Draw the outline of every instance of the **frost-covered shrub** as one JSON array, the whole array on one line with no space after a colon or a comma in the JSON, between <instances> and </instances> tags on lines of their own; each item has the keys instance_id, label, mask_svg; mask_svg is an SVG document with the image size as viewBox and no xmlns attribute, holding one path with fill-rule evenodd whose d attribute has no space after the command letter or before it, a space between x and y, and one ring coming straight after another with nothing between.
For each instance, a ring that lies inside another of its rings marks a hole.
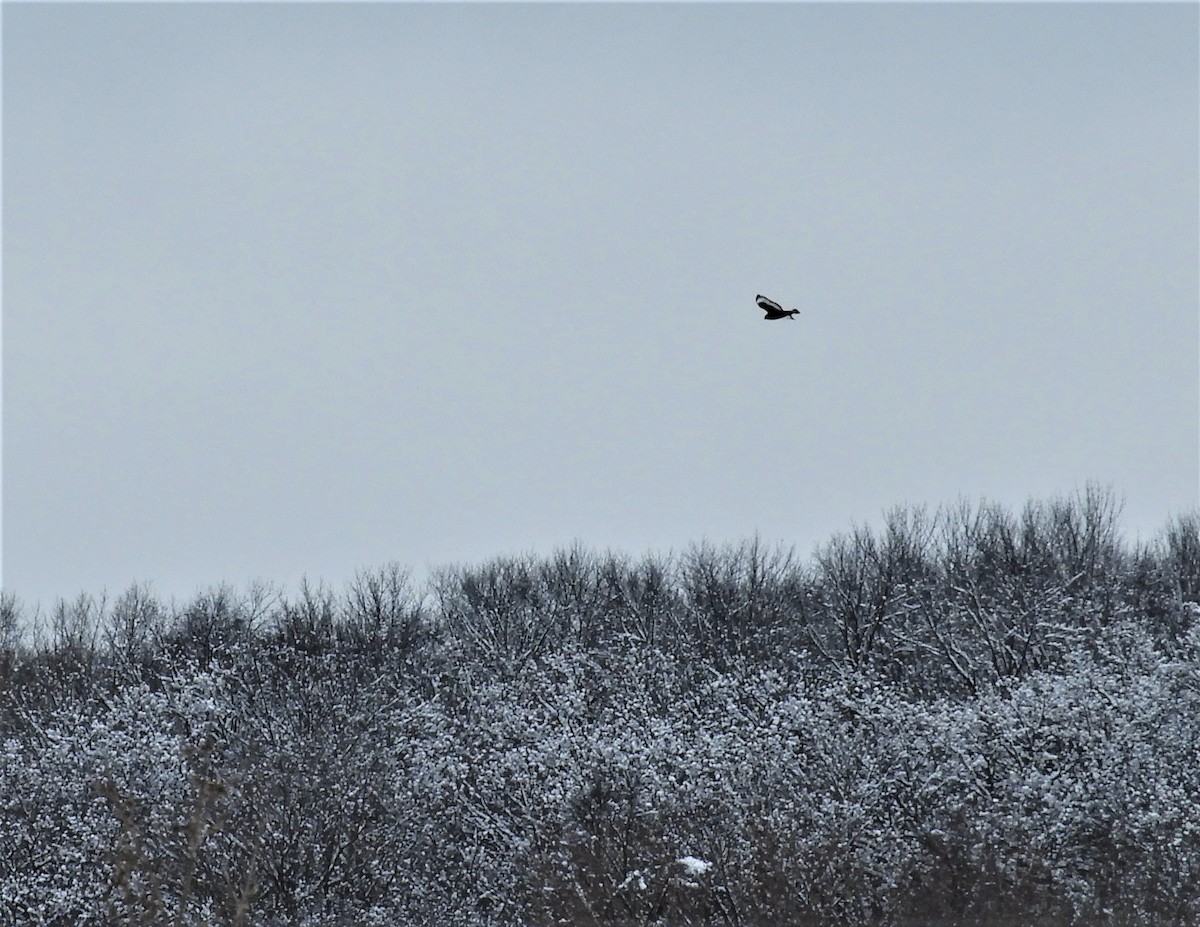
<instances>
[{"instance_id":1,"label":"frost-covered shrub","mask_svg":"<svg viewBox=\"0 0 1200 927\"><path fill-rule=\"evenodd\" d=\"M186 897L197 884L183 885L187 838L181 836L195 807L196 744L211 742L213 719L219 712L220 679L200 673L179 675L157 692L142 684L122 690L103 706L77 706L48 715L24 743L8 739L0 761L0 829L5 835L5 866L0 872L0 910L11 913L15 923L78 924L121 921L132 908L152 904L164 909L189 905L200 896Z\"/></svg>"},{"instance_id":2,"label":"frost-covered shrub","mask_svg":"<svg viewBox=\"0 0 1200 927\"><path fill-rule=\"evenodd\" d=\"M0 880L0 922L51 925L102 923L103 907L97 904L97 891L107 884L108 868L105 860L117 828L100 795L88 787L94 773L86 755L78 749L89 721L79 717L56 719L60 722L40 731L37 743L10 738L0 745Z\"/></svg>"},{"instance_id":3,"label":"frost-covered shrub","mask_svg":"<svg viewBox=\"0 0 1200 927\"><path fill-rule=\"evenodd\" d=\"M1195 687L1195 665L1185 668L1163 662L1136 629L1116 628L1109 643L1115 646L1099 659L1077 651L1066 673L1036 675L1011 691L990 696L975 707L982 729L978 742L985 751L991 807L980 807L978 821L980 848L1013 892L1055 898L1077 916L1098 916L1108 910L1153 921L1164 916L1197 916L1200 894L1185 876L1198 849L1195 821L1200 813L1200 777L1197 773L1200 738L1200 694Z\"/></svg>"}]
</instances>

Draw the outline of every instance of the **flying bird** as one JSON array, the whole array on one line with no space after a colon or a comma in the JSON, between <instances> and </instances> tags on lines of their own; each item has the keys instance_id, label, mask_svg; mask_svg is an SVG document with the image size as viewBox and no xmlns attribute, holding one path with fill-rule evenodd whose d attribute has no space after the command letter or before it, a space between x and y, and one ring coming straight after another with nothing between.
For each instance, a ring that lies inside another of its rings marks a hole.
<instances>
[{"instance_id":1,"label":"flying bird","mask_svg":"<svg viewBox=\"0 0 1200 927\"><path fill-rule=\"evenodd\" d=\"M784 318L791 318L800 313L800 310L796 309L787 310L783 309L781 305L766 297L760 294L756 296L757 305L765 311L764 320L774 320Z\"/></svg>"}]
</instances>

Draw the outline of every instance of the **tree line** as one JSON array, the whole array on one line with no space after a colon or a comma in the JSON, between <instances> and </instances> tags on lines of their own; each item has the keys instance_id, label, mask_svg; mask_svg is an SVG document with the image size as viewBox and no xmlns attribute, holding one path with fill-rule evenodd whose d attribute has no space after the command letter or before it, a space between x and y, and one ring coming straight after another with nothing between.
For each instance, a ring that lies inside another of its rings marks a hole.
<instances>
[{"instance_id":1,"label":"tree line","mask_svg":"<svg viewBox=\"0 0 1200 927\"><path fill-rule=\"evenodd\" d=\"M217 586L183 603L163 603L148 586L134 586L111 601L85 594L29 616L12 593L0 595L0 924L29 925L652 925L1193 925L1200 915L1200 513L1177 515L1154 540L1128 545L1111 492L1091 487L1071 497L1029 502L1019 513L988 503L892 510L877 527L861 526L831 539L807 559L757 539L638 559L580 548L445 568L420 585L398 563L361 571L341 588L306 582L296 592Z\"/></svg>"}]
</instances>

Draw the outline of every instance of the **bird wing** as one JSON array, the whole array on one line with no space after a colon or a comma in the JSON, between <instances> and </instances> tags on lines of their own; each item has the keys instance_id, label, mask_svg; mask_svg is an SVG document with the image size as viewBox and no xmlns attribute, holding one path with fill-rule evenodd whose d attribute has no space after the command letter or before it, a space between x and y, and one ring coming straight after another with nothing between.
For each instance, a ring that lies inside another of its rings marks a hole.
<instances>
[{"instance_id":1,"label":"bird wing","mask_svg":"<svg viewBox=\"0 0 1200 927\"><path fill-rule=\"evenodd\" d=\"M783 312L782 306L770 299L760 294L756 296L757 305L765 311Z\"/></svg>"}]
</instances>

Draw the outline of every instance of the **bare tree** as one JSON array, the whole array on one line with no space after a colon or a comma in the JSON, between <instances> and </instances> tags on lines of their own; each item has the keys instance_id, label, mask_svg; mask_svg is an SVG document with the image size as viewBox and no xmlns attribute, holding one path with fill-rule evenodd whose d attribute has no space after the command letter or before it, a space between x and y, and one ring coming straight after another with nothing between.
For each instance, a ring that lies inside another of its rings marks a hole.
<instances>
[{"instance_id":1,"label":"bare tree","mask_svg":"<svg viewBox=\"0 0 1200 927\"><path fill-rule=\"evenodd\" d=\"M636 563L610 556L602 566L602 579L608 610L613 613L613 621L626 639L640 646L654 648L662 646L664 633L672 628L679 607L677 590L673 581L672 564L665 557L648 556Z\"/></svg>"},{"instance_id":2,"label":"bare tree","mask_svg":"<svg viewBox=\"0 0 1200 927\"><path fill-rule=\"evenodd\" d=\"M0 594L0 685L7 683L15 668L22 637L21 623L22 613L22 604L14 593L4 589Z\"/></svg>"},{"instance_id":3,"label":"bare tree","mask_svg":"<svg viewBox=\"0 0 1200 927\"><path fill-rule=\"evenodd\" d=\"M1165 530L1166 554L1167 564L1181 600L1188 603L1200 603L1200 512L1193 511L1173 517Z\"/></svg>"},{"instance_id":4,"label":"bare tree","mask_svg":"<svg viewBox=\"0 0 1200 927\"><path fill-rule=\"evenodd\" d=\"M264 625L278 595L268 583L254 583L244 594L227 584L214 587L198 595L178 612L165 635L172 651L195 658L202 664L229 659L237 645L251 642L257 630Z\"/></svg>"},{"instance_id":5,"label":"bare tree","mask_svg":"<svg viewBox=\"0 0 1200 927\"><path fill-rule=\"evenodd\" d=\"M337 605L332 590L322 582L314 585L305 577L301 583L298 600L282 600L275 616L275 629L285 643L303 653L319 653L334 648L336 644Z\"/></svg>"},{"instance_id":6,"label":"bare tree","mask_svg":"<svg viewBox=\"0 0 1200 927\"><path fill-rule=\"evenodd\" d=\"M547 607L546 595L533 558L504 557L495 559L478 568L459 568L444 570L435 577L433 586L440 613L450 634L487 664L507 676L515 675L564 637L569 629L560 610Z\"/></svg>"},{"instance_id":7,"label":"bare tree","mask_svg":"<svg viewBox=\"0 0 1200 927\"><path fill-rule=\"evenodd\" d=\"M696 545L685 554L679 567L681 608L679 612L686 640L707 657L720 665L749 657L762 658L770 653L772 631L796 618L794 604L800 594L803 579L791 548L767 547L756 537L740 544L721 547L705 544Z\"/></svg>"},{"instance_id":8,"label":"bare tree","mask_svg":"<svg viewBox=\"0 0 1200 927\"><path fill-rule=\"evenodd\" d=\"M896 509L888 514L883 534L878 538L869 528L859 527L847 535L839 535L817 552L816 590L823 612L808 630L813 644L830 662L855 670L863 670L882 656L891 656L897 642L904 642L910 614L919 609L922 596L928 591L933 524L923 509Z\"/></svg>"},{"instance_id":9,"label":"bare tree","mask_svg":"<svg viewBox=\"0 0 1200 927\"><path fill-rule=\"evenodd\" d=\"M373 570L360 570L348 587L341 631L343 638L354 647L378 652L381 647L407 654L416 646L422 628L424 611L422 598L415 590L408 571L395 561Z\"/></svg>"},{"instance_id":10,"label":"bare tree","mask_svg":"<svg viewBox=\"0 0 1200 927\"><path fill-rule=\"evenodd\" d=\"M148 584L134 584L116 599L104 625L103 635L108 656L118 675L136 678L138 667L151 657L156 642L164 630L166 617L161 604Z\"/></svg>"}]
</instances>

